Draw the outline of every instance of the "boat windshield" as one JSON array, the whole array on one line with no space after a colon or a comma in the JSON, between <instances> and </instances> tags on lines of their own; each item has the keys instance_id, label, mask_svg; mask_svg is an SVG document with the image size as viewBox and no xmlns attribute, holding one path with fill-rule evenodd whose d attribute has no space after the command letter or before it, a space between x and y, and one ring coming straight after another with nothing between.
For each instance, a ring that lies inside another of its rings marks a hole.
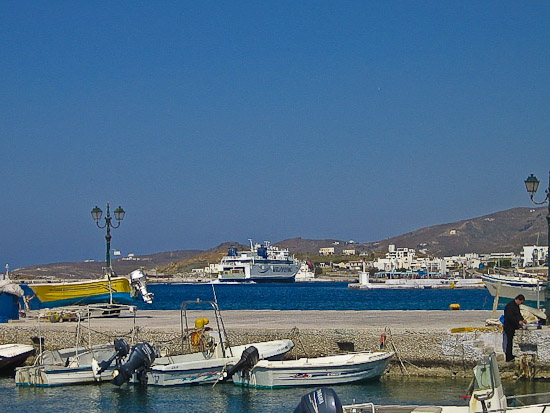
<instances>
[{"instance_id":1,"label":"boat windshield","mask_svg":"<svg viewBox=\"0 0 550 413\"><path fill-rule=\"evenodd\" d=\"M497 362L495 353L492 353L481 360L474 369L475 384L474 390L492 390L495 388L500 386L500 380Z\"/></svg>"}]
</instances>

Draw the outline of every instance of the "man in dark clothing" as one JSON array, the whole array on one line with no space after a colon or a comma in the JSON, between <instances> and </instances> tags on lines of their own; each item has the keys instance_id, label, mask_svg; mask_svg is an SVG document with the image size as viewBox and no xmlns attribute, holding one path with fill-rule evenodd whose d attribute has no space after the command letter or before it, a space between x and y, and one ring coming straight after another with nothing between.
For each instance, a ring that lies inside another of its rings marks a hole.
<instances>
[{"instance_id":1,"label":"man in dark clothing","mask_svg":"<svg viewBox=\"0 0 550 413\"><path fill-rule=\"evenodd\" d=\"M516 330L527 323L521 314L519 306L525 302L525 297L521 294L506 305L504 312L503 347L506 357L506 362L513 361L515 357L512 352L513 346L513 338Z\"/></svg>"}]
</instances>

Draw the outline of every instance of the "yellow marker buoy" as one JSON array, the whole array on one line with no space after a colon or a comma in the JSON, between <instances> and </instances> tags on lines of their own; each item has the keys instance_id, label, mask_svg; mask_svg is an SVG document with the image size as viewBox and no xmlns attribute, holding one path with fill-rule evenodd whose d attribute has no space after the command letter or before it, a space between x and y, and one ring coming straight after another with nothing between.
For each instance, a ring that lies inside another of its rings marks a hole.
<instances>
[{"instance_id":1,"label":"yellow marker buoy","mask_svg":"<svg viewBox=\"0 0 550 413\"><path fill-rule=\"evenodd\" d=\"M452 304L450 304L449 308L452 310L460 310L460 304L456 303Z\"/></svg>"}]
</instances>

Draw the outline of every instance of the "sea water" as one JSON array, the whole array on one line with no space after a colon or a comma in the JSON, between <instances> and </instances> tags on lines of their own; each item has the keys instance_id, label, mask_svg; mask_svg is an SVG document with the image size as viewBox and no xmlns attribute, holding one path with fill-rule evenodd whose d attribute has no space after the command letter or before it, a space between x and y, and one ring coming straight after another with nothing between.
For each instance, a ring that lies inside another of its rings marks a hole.
<instances>
[{"instance_id":1,"label":"sea water","mask_svg":"<svg viewBox=\"0 0 550 413\"><path fill-rule=\"evenodd\" d=\"M0 412L25 412L37 410L41 413L56 412L218 412L222 413L245 412L292 412L302 396L317 388L312 387L269 390L238 387L230 383L220 384L213 388L209 385L170 388L149 386L144 388L126 384L119 388L109 383L53 388L16 387L13 377L0 377ZM448 310L451 303L459 303L464 310L487 310L492 308L493 299L485 289L369 290L349 289L346 283L313 282L288 284L218 284L213 286L209 284L150 284L149 288L155 295L153 305L138 302L138 309L169 310L179 309L182 301L196 299L213 300L215 295L222 310L253 310L257 309L296 310ZM457 379L405 378L385 375L380 381L347 385L333 386L344 404L368 402L379 404L433 404L464 405L468 402L459 396L464 395L469 384L469 379ZM507 394L523 394L550 391L550 384L543 382L523 383L510 381L505 383ZM40 308L39 303L35 300L30 302L33 308Z\"/></svg>"},{"instance_id":2,"label":"sea water","mask_svg":"<svg viewBox=\"0 0 550 413\"><path fill-rule=\"evenodd\" d=\"M37 411L41 413L76 412L94 413L99 412L160 412L164 413L177 412L205 412L228 413L248 412L269 413L292 412L299 402L301 397L318 387L302 387L283 389L254 389L238 387L231 383L219 384L213 388L209 385L174 387L143 387L128 384L118 387L108 383L48 388L15 387L13 377L0 377L0 400L2 412L28 412ZM332 386L343 404L370 402L377 404L456 405L467 405L466 393L470 380L466 378L433 378L384 376L380 381ZM550 383L543 381L526 382L509 380L503 383L507 395L543 393L550 391ZM541 397L521 401L525 403L548 402L548 397Z\"/></svg>"},{"instance_id":3,"label":"sea water","mask_svg":"<svg viewBox=\"0 0 550 413\"><path fill-rule=\"evenodd\" d=\"M164 310L175 310L180 309L182 301L199 298L203 300L214 300L215 293L221 310L258 310L262 309L279 310L448 310L450 304L460 304L462 310L491 310L493 303L493 298L486 289L385 289L367 290L349 289L347 283L339 282L310 282L304 283L228 284L148 284L148 290L154 293L154 301L152 305L147 304L140 300L135 300L139 309ZM42 307L37 299L32 299L30 308L37 309ZM32 291L24 285L25 295L32 295Z\"/></svg>"}]
</instances>

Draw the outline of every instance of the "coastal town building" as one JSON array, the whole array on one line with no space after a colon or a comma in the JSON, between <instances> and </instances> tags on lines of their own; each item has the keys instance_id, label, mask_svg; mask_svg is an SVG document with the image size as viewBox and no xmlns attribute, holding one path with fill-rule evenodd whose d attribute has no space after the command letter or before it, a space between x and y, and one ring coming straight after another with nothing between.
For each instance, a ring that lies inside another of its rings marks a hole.
<instances>
[{"instance_id":1,"label":"coastal town building","mask_svg":"<svg viewBox=\"0 0 550 413\"><path fill-rule=\"evenodd\" d=\"M416 254L414 249L406 248L397 248L392 243L388 247L388 251L385 256L385 258L379 258L373 263L373 267L381 271L392 271L398 269L403 269L407 270L412 269L412 264L415 259Z\"/></svg>"},{"instance_id":2,"label":"coastal town building","mask_svg":"<svg viewBox=\"0 0 550 413\"><path fill-rule=\"evenodd\" d=\"M543 265L548 261L548 246L540 246L535 245L531 246L524 246L521 253L522 267L531 267Z\"/></svg>"},{"instance_id":3,"label":"coastal town building","mask_svg":"<svg viewBox=\"0 0 550 413\"><path fill-rule=\"evenodd\" d=\"M519 256L518 256L512 252L508 252L504 253L500 252L496 253L483 254L479 254L480 259L482 264L487 265L492 264L498 267L503 266L506 262L512 267L517 267L521 264L521 260Z\"/></svg>"},{"instance_id":4,"label":"coastal town building","mask_svg":"<svg viewBox=\"0 0 550 413\"><path fill-rule=\"evenodd\" d=\"M335 250L334 247L324 247L319 249L319 254L322 255L334 255Z\"/></svg>"},{"instance_id":5,"label":"coastal town building","mask_svg":"<svg viewBox=\"0 0 550 413\"><path fill-rule=\"evenodd\" d=\"M464 269L478 269L482 262L478 254L474 253L468 253L464 255L458 255L454 256L444 257L446 264L447 268Z\"/></svg>"}]
</instances>

